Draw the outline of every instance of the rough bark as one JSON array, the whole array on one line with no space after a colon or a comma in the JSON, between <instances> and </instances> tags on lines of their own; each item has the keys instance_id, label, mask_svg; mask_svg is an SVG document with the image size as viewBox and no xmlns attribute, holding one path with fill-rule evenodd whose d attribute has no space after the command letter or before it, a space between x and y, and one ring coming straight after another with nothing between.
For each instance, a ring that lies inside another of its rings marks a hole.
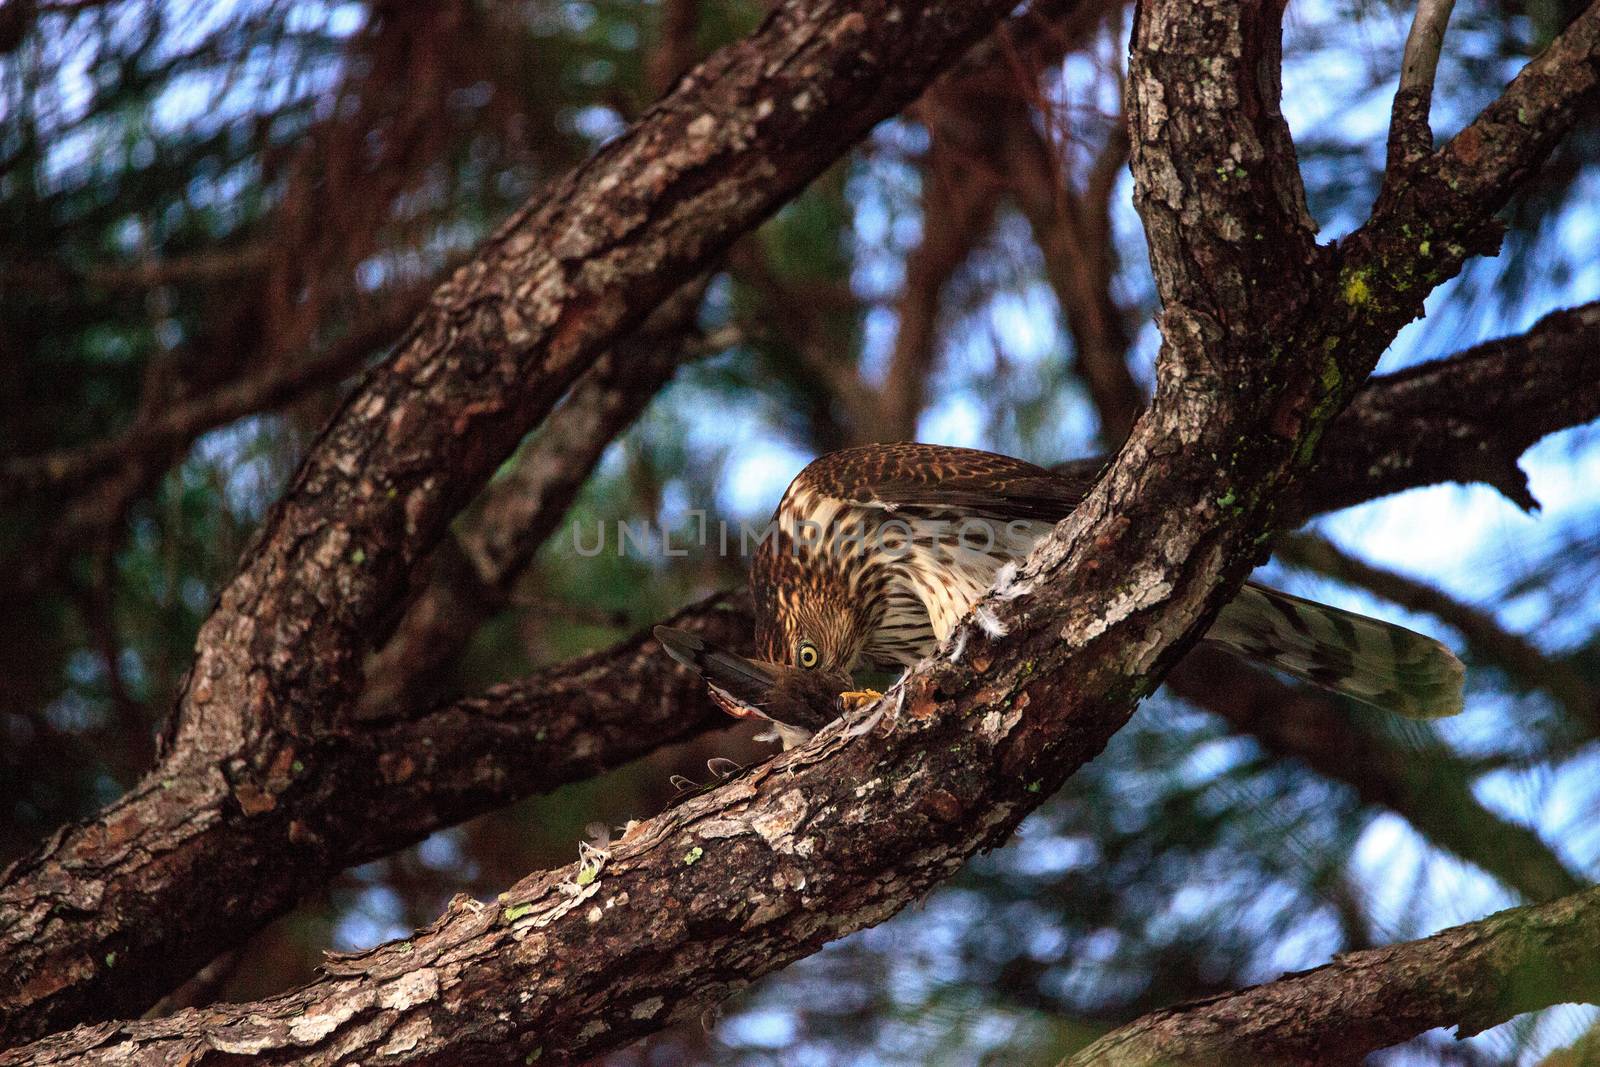
<instances>
[{"instance_id":1,"label":"rough bark","mask_svg":"<svg viewBox=\"0 0 1600 1067\"><path fill-rule=\"evenodd\" d=\"M343 867L393 851L455 822L626 761L678 739L698 735L727 722L708 705L699 681L680 674L640 636L583 660L449 704L414 720L371 707L378 720L324 777L339 790L283 796L279 817L291 825L317 826L317 848L284 864L278 877L248 893L243 927L211 942L219 951L278 914ZM1514 465L1516 453L1542 435L1600 415L1600 304L1549 316L1531 332L1372 382L1338 419L1302 496L1313 513L1438 480L1471 481L1479 470L1475 448L1440 449L1425 462L1410 462L1411 449L1431 447L1451 427L1468 426L1479 446ZM1334 719L1299 695L1277 709L1283 720L1262 714L1269 693L1261 699L1205 703L1249 730L1276 752L1294 757L1357 788L1364 800L1389 806L1431 833L1425 814L1410 809L1414 795L1389 759L1376 760L1349 735L1347 718ZM748 604L743 595L710 600L685 610L671 625L706 631L728 647L743 648L752 630ZM1561 881L1556 861L1519 858L1507 843L1508 866L1483 857L1482 837L1469 840L1463 855L1522 891L1542 897ZM1254 693L1247 680L1269 688L1274 680L1235 669L1229 690ZM134 856L127 868L98 872L107 881L139 876ZM61 880L54 889L67 901L77 897L75 882ZM1376 431L1402 461L1390 462L1371 436ZM180 808L185 800L168 789L161 796ZM100 957L118 949L109 941L94 949Z\"/></svg>"},{"instance_id":2,"label":"rough bark","mask_svg":"<svg viewBox=\"0 0 1600 1067\"><path fill-rule=\"evenodd\" d=\"M569 1060L598 1053L702 1008L826 941L888 917L955 869L976 850L997 845L1028 811L1099 750L1234 590L1272 532L1280 496L1310 460L1324 429L1404 319L1397 309L1355 293L1340 307L1314 297L1347 289L1350 254L1340 263L1312 245L1287 131L1275 108L1279 26L1276 6L1166 0L1143 9L1135 31L1133 163L1165 308L1157 396L1126 447L1075 515L1062 522L1008 587L991 595L944 649L890 693L898 714L886 736L853 737L840 725L727 785L633 828L603 856L520 882L495 909L463 903L417 937L332 964L329 979L244 1009L76 1031L17 1055L82 1051L87 1063L255 1054L260 1062L314 1062L379 1055L411 1061L502 1062L511 1054ZM1521 169L1553 143L1568 96L1591 86L1599 8L1593 8L1507 91L1523 110L1523 140L1502 137L1480 156L1472 180L1481 196L1448 221L1451 233L1481 233ZM1397 228L1433 203L1402 199L1382 219ZM1550 54L1585 67L1585 78L1552 70ZM1477 122L1440 154L1484 134ZM1380 226L1356 251L1379 248ZM1364 296L1391 288L1375 277Z\"/></svg>"},{"instance_id":3,"label":"rough bark","mask_svg":"<svg viewBox=\"0 0 1600 1067\"><path fill-rule=\"evenodd\" d=\"M642 327L588 370L515 459L513 470L486 488L475 519L437 548L427 582L384 647L368 663L358 715L389 715L430 705L480 625L509 604L516 583L538 549L553 532L612 441L635 420L673 376L699 337L696 321L706 279L693 281L661 305Z\"/></svg>"},{"instance_id":4,"label":"rough bark","mask_svg":"<svg viewBox=\"0 0 1600 1067\"><path fill-rule=\"evenodd\" d=\"M139 1010L257 921L254 900L287 876L308 847L276 813L292 795L329 795L338 787L322 763L361 684L361 659L402 603L412 575L453 516L589 364L677 287L709 266L730 241L770 213L880 120L895 112L1011 8L1001 1L929 6L896 0L860 4L797 0L780 6L752 36L713 55L622 136L518 213L438 292L389 358L371 371L316 442L198 636L195 663L179 700L163 761L144 782L90 823L68 829L14 870L0 896L0 947L15 980L0 992L0 1040L34 1035L64 1024Z\"/></svg>"},{"instance_id":5,"label":"rough bark","mask_svg":"<svg viewBox=\"0 0 1600 1067\"><path fill-rule=\"evenodd\" d=\"M1391 108L1391 120L1387 149L1387 175L1398 175L1433 148L1429 117L1437 67L1454 0L1419 0L1403 52L1399 84Z\"/></svg>"},{"instance_id":6,"label":"rough bark","mask_svg":"<svg viewBox=\"0 0 1600 1067\"><path fill-rule=\"evenodd\" d=\"M1561 1003L1595 1001L1600 993L1600 890L1594 887L1549 903L1512 909L1419 940L1342 955L1329 964L1265 984L1151 1013L1117 1030L1064 1061L1063 1067L1096 1064L1137 1067L1246 1063L1285 1067L1335 1067L1359 1064L1368 1053L1437 1027L1455 1027L1459 1036L1470 1036L1524 1012Z\"/></svg>"},{"instance_id":7,"label":"rough bark","mask_svg":"<svg viewBox=\"0 0 1600 1067\"><path fill-rule=\"evenodd\" d=\"M1306 483L1301 511L1338 510L1384 494L1441 482L1486 483L1526 510L1538 506L1516 461L1531 444L1560 427L1580 425L1600 416L1600 301L1547 315L1526 333L1488 342L1445 360L1430 362L1382 378L1382 389L1365 389L1333 425L1316 474Z\"/></svg>"}]
</instances>

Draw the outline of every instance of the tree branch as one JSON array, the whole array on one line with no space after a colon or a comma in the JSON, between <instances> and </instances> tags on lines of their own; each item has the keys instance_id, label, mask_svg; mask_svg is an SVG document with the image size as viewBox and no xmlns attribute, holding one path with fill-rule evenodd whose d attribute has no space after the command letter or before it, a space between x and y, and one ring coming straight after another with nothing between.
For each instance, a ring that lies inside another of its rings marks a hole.
<instances>
[{"instance_id":1,"label":"tree branch","mask_svg":"<svg viewBox=\"0 0 1600 1067\"><path fill-rule=\"evenodd\" d=\"M1287 129L1276 109L1279 30L1277 5L1161 0L1140 11L1132 66L1134 169L1165 309L1157 396L1126 447L1075 514L1056 528L1006 590L990 595L939 656L926 661L889 695L899 713L888 736L866 741L839 723L745 777L637 826L604 856L517 884L499 910L460 906L420 936L336 965L337 976L258 1006L244 1020L201 1016L120 1027L92 1056L107 1059L136 1051L176 1059L225 1046L285 1062L378 1054L472 1062L549 1050L560 1060L591 1056L700 1009L829 939L885 919L1009 831L1109 738L1232 593L1270 535L1279 497L1309 460L1323 431L1399 327L1380 315L1331 322L1314 296L1331 285L1332 269L1312 244ZM350 576L330 555L315 575L321 588ZM498 423L464 415L460 429L495 439ZM558 343L542 368L574 362L580 348ZM313 462L289 499L330 473ZM1310 324L1335 345L1294 345ZM554 334L587 333L579 320ZM284 695L319 694L303 682Z\"/></svg>"},{"instance_id":2,"label":"tree branch","mask_svg":"<svg viewBox=\"0 0 1600 1067\"><path fill-rule=\"evenodd\" d=\"M699 25L699 0L667 0L661 5L657 37L648 62L651 89L658 95L669 92L676 80L693 67L698 52L696 37Z\"/></svg>"},{"instance_id":3,"label":"tree branch","mask_svg":"<svg viewBox=\"0 0 1600 1067\"><path fill-rule=\"evenodd\" d=\"M610 769L673 741L715 729L727 720L708 705L700 680L677 673L642 635L583 660L449 705L413 720L367 705L382 720L321 776L331 787L279 797L278 819L315 830L316 846L263 885L250 867L239 871L226 892L249 910L234 914L236 929L215 933L211 947L220 950L285 910L339 869L406 846L443 827L584 775ZM1599 306L1549 316L1529 334L1500 340L1455 357L1373 381L1337 421L1302 497L1334 508L1436 480L1472 480L1479 466L1471 449L1433 446L1454 438L1442 428L1467 424L1494 453L1509 455L1573 420L1600 417L1600 373L1579 373L1600 349ZM1390 761L1349 757L1349 719L1340 715L1337 735L1326 733L1329 719L1296 717L1303 693L1279 710L1283 718L1255 715L1272 698L1266 693L1235 704L1267 747L1348 782L1369 802L1390 805L1432 836L1425 814L1411 811L1404 783L1381 777ZM690 607L670 624L703 631L728 648L747 649L753 622L743 595ZM1560 884L1536 861L1504 865L1484 856L1482 838L1473 840L1469 859L1526 892L1548 895L1541 887ZM50 891L69 901L117 882L136 883L142 858L131 852L123 865L53 883ZM114 935L86 950L98 958L119 948ZM262 841L305 832L263 825ZM1385 441L1409 458L1391 463L1377 447ZM18 870L6 881L37 885L37 876ZM1426 462L1409 461L1415 448L1430 449ZM1588 390L1587 405L1566 402ZM340 785L347 774L367 784ZM578 708L582 729L568 717ZM1454 836L1434 840L1449 848Z\"/></svg>"},{"instance_id":4,"label":"tree branch","mask_svg":"<svg viewBox=\"0 0 1600 1067\"><path fill-rule=\"evenodd\" d=\"M277 816L290 797L333 790L321 760L344 742L339 726L361 685L361 657L401 605L412 575L464 503L588 365L687 279L707 269L732 239L764 218L882 119L897 111L1011 8L1001 0L933 7L904 0L857 3L793 0L777 9L754 35L711 56L627 132L512 218L434 297L387 361L372 370L322 433L198 636L196 661L180 698L161 766L99 819L67 830L21 868L0 894L0 946L16 981L0 992L0 1039L34 1035L67 1023L138 1010L259 921L254 899L298 863L306 844Z\"/></svg>"},{"instance_id":5,"label":"tree branch","mask_svg":"<svg viewBox=\"0 0 1600 1067\"><path fill-rule=\"evenodd\" d=\"M1541 54L1528 63L1500 96L1443 147L1386 176L1371 219L1339 244L1341 268L1318 295L1330 312L1304 340L1325 345L1340 320L1350 318L1386 325L1410 321L1422 313L1422 300L1433 287L1457 273L1468 255L1496 252L1503 227L1495 216L1529 174L1541 164L1572 123L1575 109L1600 86L1600 3L1591 2Z\"/></svg>"},{"instance_id":6,"label":"tree branch","mask_svg":"<svg viewBox=\"0 0 1600 1067\"><path fill-rule=\"evenodd\" d=\"M72 285L86 285L94 288L144 290L172 284L237 282L260 274L268 264L272 249L264 243L253 243L237 247L229 247L168 259L156 259L127 263L98 263L79 269L51 260L0 267L0 278L9 286L26 287L49 291Z\"/></svg>"},{"instance_id":7,"label":"tree branch","mask_svg":"<svg viewBox=\"0 0 1600 1067\"><path fill-rule=\"evenodd\" d=\"M0 475L0 504L39 491L64 492L119 464L153 460L187 446L202 433L252 413L274 409L316 388L336 383L358 370L363 360L384 346L415 317L428 292L421 287L389 297L373 314L358 321L355 328L311 358L288 366L273 365L259 375L246 377L153 411L116 436L73 449L47 455L18 457L6 461Z\"/></svg>"},{"instance_id":8,"label":"tree branch","mask_svg":"<svg viewBox=\"0 0 1600 1067\"><path fill-rule=\"evenodd\" d=\"M927 382L936 363L943 294L948 283L991 227L998 187L995 177L980 161L988 156L979 146L992 134L992 123L971 121L975 116L963 113L958 104L969 77L941 79L922 97L917 110L928 131L930 142L922 173L921 205L922 231L920 244L906 256L904 284L896 308L897 326L887 374L878 395L879 416L872 420L879 439L886 441L916 440L917 421L926 402Z\"/></svg>"},{"instance_id":9,"label":"tree branch","mask_svg":"<svg viewBox=\"0 0 1600 1067\"><path fill-rule=\"evenodd\" d=\"M1064 1061L1063 1067L1109 1063L1121 1067L1167 1067L1234 1062L1268 1065L1356 1065L1368 1054L1437 1027L1456 1027L1458 1036L1468 1037L1521 1013L1561 1003L1595 1001L1600 992L1600 888L1592 888L1549 903L1512 909L1417 940L1343 955L1328 965L1261 985L1151 1013L1115 1031Z\"/></svg>"},{"instance_id":10,"label":"tree branch","mask_svg":"<svg viewBox=\"0 0 1600 1067\"><path fill-rule=\"evenodd\" d=\"M1426 363L1383 377L1361 392L1332 427L1317 467L1292 510L1293 516L1343 509L1374 497L1441 482L1480 482L1492 486L1524 509L1537 507L1516 460L1529 446L1552 432L1600 418L1600 301L1546 315L1528 333L1487 342L1447 359Z\"/></svg>"},{"instance_id":11,"label":"tree branch","mask_svg":"<svg viewBox=\"0 0 1600 1067\"><path fill-rule=\"evenodd\" d=\"M1100 747L1242 576L1269 530L1278 496L1392 331L1383 315L1313 323L1347 352L1334 385L1319 362L1330 348L1283 343L1305 332L1295 309L1326 310L1309 296L1335 285L1297 226L1286 134L1260 70L1275 70L1276 13L1217 2L1202 9L1169 0L1158 19L1140 18L1141 151L1134 155L1164 297L1167 344L1156 402L1121 458L1009 590L983 607L999 625L960 629L955 649L919 669L897 693L902 713L889 737L871 743L831 730L736 782L635 828L602 862L524 880L497 912L461 907L412 942L382 948L337 968L346 973L268 1003L238 1023L216 1014L83 1032L50 1045L123 1037L175 1055L230 1046L283 1060L384 1049L397 1056L472 1062L547 1046L563 1058L595 1053L704 1006L826 940L887 917L981 848L995 845L1032 806ZM313 563L316 588L351 589L359 602L328 638L339 648L346 620L371 608L363 575L326 550L326 536L303 528L313 498L331 486L355 530L373 530L365 501L341 496L338 468L312 462L267 534L269 546L297 528ZM361 453L413 505L397 545L356 542L379 569L403 562L454 497L386 463L391 443ZM302 778L280 747L232 792L257 817L294 802ZM587 339L633 313L626 307L557 316L546 374L580 363ZM337 704L341 660L322 656L287 691L314 709ZM497 409L459 412L458 431L492 452L504 431ZM393 364L441 404L455 400L426 374L452 371L404 354ZM1245 147L1239 190L1220 188L1210 169L1231 143ZM1280 226L1253 256L1229 247L1240 220ZM301 645L296 634L262 640L266 678ZM471 474L489 462L457 442L431 440ZM451 297L440 300L473 339L491 330ZM289 704L276 697L243 701L268 724ZM901 13L894 44L928 51ZM1290 293L1275 274L1286 264L1307 286ZM381 402L400 416L408 403L398 384ZM201 658L197 686L228 675ZM370 386L328 438L375 399ZM1193 284L1194 268L1206 265L1215 293ZM1207 211L1181 210L1200 185ZM96 830L125 846L114 819ZM585 172L591 178L614 168L615 156ZM501 403L532 403L515 388ZM206 736L191 729L179 739L202 745ZM1197 229L1208 216L1221 232ZM1244 194L1257 182L1271 195Z\"/></svg>"},{"instance_id":12,"label":"tree branch","mask_svg":"<svg viewBox=\"0 0 1600 1067\"><path fill-rule=\"evenodd\" d=\"M1124 309L1118 305L1111 288L1118 266L1110 217L1115 181L1126 165L1130 146L1123 121L1109 131L1080 194L1068 184L1057 152L1036 127L1033 112L1014 99L990 108L993 122L1005 128L1005 172L1042 255L1047 277L1064 315L1075 346L1076 370L1088 389L1101 423L1101 440L1113 447L1126 438L1147 400L1126 362L1131 340Z\"/></svg>"},{"instance_id":13,"label":"tree branch","mask_svg":"<svg viewBox=\"0 0 1600 1067\"><path fill-rule=\"evenodd\" d=\"M1419 0L1404 48L1398 88L1393 101L1387 151L1387 177L1400 175L1432 149L1432 134L1428 123L1436 72L1446 30L1456 0Z\"/></svg>"},{"instance_id":14,"label":"tree branch","mask_svg":"<svg viewBox=\"0 0 1600 1067\"><path fill-rule=\"evenodd\" d=\"M366 667L367 684L360 699L362 717L425 707L437 693L439 677L455 664L480 625L509 604L513 588L540 546L556 528L611 442L634 422L690 354L706 277L686 285L660 306L640 328L586 372L519 455L511 472L486 488L476 520L437 549L428 582L406 612L400 626Z\"/></svg>"}]
</instances>

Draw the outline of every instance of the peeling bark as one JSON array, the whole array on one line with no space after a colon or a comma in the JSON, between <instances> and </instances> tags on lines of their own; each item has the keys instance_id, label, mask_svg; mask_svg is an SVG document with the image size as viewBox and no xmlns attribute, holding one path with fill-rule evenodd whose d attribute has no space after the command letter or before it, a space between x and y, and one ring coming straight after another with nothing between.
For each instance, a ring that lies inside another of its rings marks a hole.
<instances>
[{"instance_id":1,"label":"peeling bark","mask_svg":"<svg viewBox=\"0 0 1600 1067\"><path fill-rule=\"evenodd\" d=\"M1277 6L1172 0L1144 7L1135 33L1133 163L1165 309L1158 393L1149 415L1087 501L986 610L999 625L961 628L954 645L892 693L901 713L886 738L846 738L838 727L739 780L636 827L605 856L519 883L495 909L463 903L413 940L330 964L330 978L258 1005L75 1031L13 1057L83 1053L87 1062L223 1060L248 1052L264 1062L316 1062L344 1056L501 1063L510 1050L558 1061L591 1055L694 1012L832 938L884 919L1004 835L1111 736L1232 591L1282 517L1280 498L1314 454L1323 430L1424 293L1492 233L1491 213L1565 127L1573 100L1594 85L1599 6L1590 9L1474 124L1428 160L1336 254L1312 245L1287 132L1276 106ZM102 819L69 832L21 870L1 937L22 981L10 1033L128 1008L248 925L254 895L282 899L302 851L319 845L288 815L299 797L332 791L341 712L355 688L364 636L397 602L408 572L490 468L601 347L917 85L1002 10L991 5L932 10L881 4L869 12L783 8L755 39L713 59L628 135L506 228L441 294L392 360L372 374L320 441L206 630L166 766ZM1401 247L1405 227L1425 224L1443 249ZM859 78L863 50L898 74ZM96 877L121 865L128 883Z\"/></svg>"},{"instance_id":2,"label":"peeling bark","mask_svg":"<svg viewBox=\"0 0 1600 1067\"><path fill-rule=\"evenodd\" d=\"M586 372L517 457L512 470L486 488L474 522L436 549L428 580L383 648L368 662L358 715L365 717L423 708L441 695L442 683L480 626L509 603L515 585L540 546L557 527L612 441L632 423L675 374L698 336L696 320L707 279L693 281L663 303L638 330Z\"/></svg>"}]
</instances>

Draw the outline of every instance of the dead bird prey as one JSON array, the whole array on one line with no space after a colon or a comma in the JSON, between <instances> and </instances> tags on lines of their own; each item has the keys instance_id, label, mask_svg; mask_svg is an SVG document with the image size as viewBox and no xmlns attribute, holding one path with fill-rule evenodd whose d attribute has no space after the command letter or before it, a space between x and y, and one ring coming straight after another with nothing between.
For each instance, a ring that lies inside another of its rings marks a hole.
<instances>
[{"instance_id":1,"label":"dead bird prey","mask_svg":"<svg viewBox=\"0 0 1600 1067\"><path fill-rule=\"evenodd\" d=\"M727 713L737 718L759 718L771 721L776 737L782 740L786 749L800 744L846 709L841 697L853 685L849 676L840 672L795 669L775 663L757 661L719 648L694 633L659 625L653 633L666 651L677 661L696 670L705 679L714 702Z\"/></svg>"},{"instance_id":2,"label":"dead bird prey","mask_svg":"<svg viewBox=\"0 0 1600 1067\"><path fill-rule=\"evenodd\" d=\"M1067 477L1018 459L970 449L920 444L887 444L843 450L813 460L788 486L751 566L759 662L726 652L680 630L660 639L673 656L703 673L724 710L772 719L788 748L843 710L876 699L874 690L852 691L851 677L861 668L891 670L911 667L942 641L1011 564L1017 564L1088 493L1092 480ZM1245 659L1389 712L1420 719L1453 715L1462 709L1463 664L1436 640L1390 623L1247 583L1221 611L1203 639Z\"/></svg>"}]
</instances>

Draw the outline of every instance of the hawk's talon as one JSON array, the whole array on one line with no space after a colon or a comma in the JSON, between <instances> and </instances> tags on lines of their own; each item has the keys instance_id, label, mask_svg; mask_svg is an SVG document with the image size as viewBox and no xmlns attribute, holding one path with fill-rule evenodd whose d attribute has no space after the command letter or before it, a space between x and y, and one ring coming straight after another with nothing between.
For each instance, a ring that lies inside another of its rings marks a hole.
<instances>
[{"instance_id":1,"label":"hawk's talon","mask_svg":"<svg viewBox=\"0 0 1600 1067\"><path fill-rule=\"evenodd\" d=\"M857 712L881 699L883 694L875 690L869 689L840 693L838 698L843 709L847 712Z\"/></svg>"}]
</instances>

